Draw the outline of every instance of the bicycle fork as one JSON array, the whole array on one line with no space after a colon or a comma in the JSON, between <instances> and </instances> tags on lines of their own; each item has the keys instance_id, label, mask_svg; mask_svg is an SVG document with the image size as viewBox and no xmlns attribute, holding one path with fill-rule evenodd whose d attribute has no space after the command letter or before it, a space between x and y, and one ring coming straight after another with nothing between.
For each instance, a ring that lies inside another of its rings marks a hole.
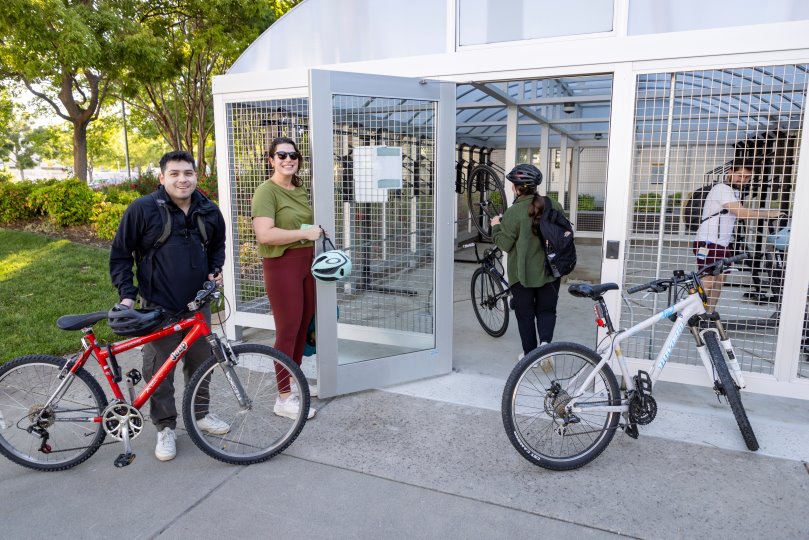
<instances>
[{"instance_id":1,"label":"bicycle fork","mask_svg":"<svg viewBox=\"0 0 809 540\"><path fill-rule=\"evenodd\" d=\"M220 340L216 334L212 333L207 339L221 368L222 368L226 378L242 410L245 411L252 408L252 402L248 397L241 382L235 372L233 368L238 363L228 342Z\"/></svg>"}]
</instances>

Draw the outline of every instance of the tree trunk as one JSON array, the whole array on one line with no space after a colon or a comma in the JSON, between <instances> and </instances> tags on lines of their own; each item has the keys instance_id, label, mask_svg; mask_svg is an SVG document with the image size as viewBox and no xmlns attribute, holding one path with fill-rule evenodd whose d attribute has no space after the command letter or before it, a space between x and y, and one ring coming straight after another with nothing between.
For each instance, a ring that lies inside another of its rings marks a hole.
<instances>
[{"instance_id":1,"label":"tree trunk","mask_svg":"<svg viewBox=\"0 0 809 540\"><path fill-rule=\"evenodd\" d=\"M74 122L73 141L74 176L82 181L87 182L87 172L88 168L87 157L87 129L88 123Z\"/></svg>"}]
</instances>

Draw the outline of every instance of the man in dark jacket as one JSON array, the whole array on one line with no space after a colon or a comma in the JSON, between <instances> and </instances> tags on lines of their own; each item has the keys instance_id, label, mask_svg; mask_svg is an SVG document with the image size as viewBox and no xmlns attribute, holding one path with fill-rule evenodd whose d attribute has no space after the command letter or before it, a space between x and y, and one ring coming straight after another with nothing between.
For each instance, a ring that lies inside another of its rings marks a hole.
<instances>
[{"instance_id":1,"label":"man in dark jacket","mask_svg":"<svg viewBox=\"0 0 809 540\"><path fill-rule=\"evenodd\" d=\"M182 312L207 280L215 280L221 285L222 278L219 271L225 261L225 221L217 206L196 190L197 178L194 159L189 152L177 151L165 154L160 161L160 186L156 192L139 198L128 207L121 221L111 248L110 271L112 282L119 290L121 308L132 308L139 295L142 307L162 307L170 314ZM158 431L155 455L161 462L173 459L176 454L175 433L177 412L175 404L173 375L172 371L161 385L157 387L150 400L150 416ZM143 376L147 382L161 366L172 351L179 345L184 333L178 333L143 346ZM186 382L198 366L212 354L206 340L200 339L185 353L183 367ZM202 430L217 434L226 434L230 426L210 413L197 421ZM159 207L165 205L171 224L171 234L158 244L164 230L166 212ZM205 317L210 325L210 310L206 307ZM133 266L137 268L137 286L134 282Z\"/></svg>"}]
</instances>

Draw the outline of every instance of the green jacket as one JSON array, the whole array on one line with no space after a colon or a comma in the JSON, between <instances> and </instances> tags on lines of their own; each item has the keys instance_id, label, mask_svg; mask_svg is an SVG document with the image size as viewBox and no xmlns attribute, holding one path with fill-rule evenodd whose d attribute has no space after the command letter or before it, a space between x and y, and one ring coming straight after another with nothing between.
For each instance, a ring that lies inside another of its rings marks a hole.
<instances>
[{"instance_id":1,"label":"green jacket","mask_svg":"<svg viewBox=\"0 0 809 540\"><path fill-rule=\"evenodd\" d=\"M507 277L509 284L519 283L526 287L540 287L555 280L554 276L546 271L545 251L537 235L532 230L532 220L528 213L533 196L522 196L517 198L511 207L507 209L503 216L500 224L494 226L492 235L494 243L502 250L508 254ZM561 206L556 200L551 199L554 209L564 212Z\"/></svg>"}]
</instances>

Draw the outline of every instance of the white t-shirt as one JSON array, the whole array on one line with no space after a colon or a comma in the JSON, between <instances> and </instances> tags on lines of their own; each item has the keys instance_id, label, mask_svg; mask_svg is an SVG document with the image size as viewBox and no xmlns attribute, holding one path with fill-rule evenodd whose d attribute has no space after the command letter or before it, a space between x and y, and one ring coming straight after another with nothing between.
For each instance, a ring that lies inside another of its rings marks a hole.
<instances>
[{"instance_id":1,"label":"white t-shirt","mask_svg":"<svg viewBox=\"0 0 809 540\"><path fill-rule=\"evenodd\" d=\"M730 244L733 238L733 232L737 216L729 211L723 214L715 215L723 210L725 204L740 201L739 192L727 184L719 183L711 189L705 202L701 218L705 220L700 225L696 235L696 241L710 242L726 247Z\"/></svg>"}]
</instances>

